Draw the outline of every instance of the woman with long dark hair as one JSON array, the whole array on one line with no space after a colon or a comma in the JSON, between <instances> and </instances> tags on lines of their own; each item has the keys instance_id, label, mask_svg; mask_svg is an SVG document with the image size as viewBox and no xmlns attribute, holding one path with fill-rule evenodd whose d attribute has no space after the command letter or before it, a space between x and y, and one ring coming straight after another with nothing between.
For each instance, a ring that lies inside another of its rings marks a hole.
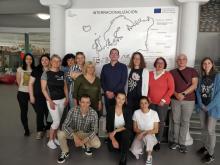
<instances>
[{"instance_id":1,"label":"woman with long dark hair","mask_svg":"<svg viewBox=\"0 0 220 165\"><path fill-rule=\"evenodd\" d=\"M48 113L49 111L47 107L46 100L42 92L41 87L41 77L43 72L48 70L49 68L49 63L50 59L49 54L44 54L46 55L42 55L39 60L39 65L32 71L31 76L29 82L29 89L30 101L33 105L34 109L36 113L37 132L36 137L37 141L43 137L43 131L48 131L50 128L51 123L47 121ZM46 125L45 127L44 121L46 121Z\"/></svg>"},{"instance_id":2,"label":"woman with long dark hair","mask_svg":"<svg viewBox=\"0 0 220 165\"><path fill-rule=\"evenodd\" d=\"M216 142L216 134L215 130L217 121L220 117L220 75L215 69L214 63L212 59L209 57L205 57L201 62L201 74L199 84L197 90L196 89L197 103L199 108L197 109L200 114L200 120L202 131L201 142L202 140L203 146L196 152L199 154L203 155L202 160L203 162L208 163L214 161L214 150Z\"/></svg>"},{"instance_id":3,"label":"woman with long dark hair","mask_svg":"<svg viewBox=\"0 0 220 165\"><path fill-rule=\"evenodd\" d=\"M28 110L28 103L29 99L28 86L31 73L35 66L34 59L32 55L33 54L28 53L24 55L22 66L17 69L16 77L16 81L18 85L18 90L17 97L19 104L21 112L20 117L21 115L21 120L24 130L25 131L24 136L29 136L30 134L28 123L28 116L27 118Z\"/></svg>"},{"instance_id":4,"label":"woman with long dark hair","mask_svg":"<svg viewBox=\"0 0 220 165\"><path fill-rule=\"evenodd\" d=\"M131 110L127 109L125 105L126 96L125 93L117 93L115 99L116 103L114 106L110 106L109 111L107 114L106 119L106 126L108 134L108 147L110 151L114 150L115 149L120 149L120 153L121 155L119 165L126 165L127 157L127 152L128 154L132 133L131 135L132 127L132 114Z\"/></svg>"}]
</instances>

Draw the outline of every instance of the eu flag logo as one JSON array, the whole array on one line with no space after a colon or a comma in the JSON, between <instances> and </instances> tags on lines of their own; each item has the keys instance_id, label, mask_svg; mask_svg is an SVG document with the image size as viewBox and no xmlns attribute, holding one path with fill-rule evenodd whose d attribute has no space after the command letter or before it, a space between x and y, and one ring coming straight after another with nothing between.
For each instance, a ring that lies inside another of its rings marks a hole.
<instances>
[{"instance_id":1,"label":"eu flag logo","mask_svg":"<svg viewBox=\"0 0 220 165\"><path fill-rule=\"evenodd\" d=\"M154 11L154 13L161 13L161 8L155 8Z\"/></svg>"}]
</instances>

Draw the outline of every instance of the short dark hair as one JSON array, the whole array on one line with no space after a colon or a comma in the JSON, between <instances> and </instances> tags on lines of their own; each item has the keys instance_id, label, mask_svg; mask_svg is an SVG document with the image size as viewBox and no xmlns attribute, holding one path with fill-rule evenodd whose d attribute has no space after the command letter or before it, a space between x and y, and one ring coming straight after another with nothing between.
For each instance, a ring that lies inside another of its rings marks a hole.
<instances>
[{"instance_id":1,"label":"short dark hair","mask_svg":"<svg viewBox=\"0 0 220 165\"><path fill-rule=\"evenodd\" d=\"M133 62L135 55L139 55L140 57L140 69L142 69L146 67L146 65L143 55L139 52L135 52L133 53L128 66L132 69L134 68L134 63Z\"/></svg>"},{"instance_id":2,"label":"short dark hair","mask_svg":"<svg viewBox=\"0 0 220 165\"><path fill-rule=\"evenodd\" d=\"M30 53L26 53L23 59L22 68L24 70L28 69L27 68L26 59L27 56L30 56L32 59L31 69L34 69L35 67L35 61L33 55Z\"/></svg>"},{"instance_id":3,"label":"short dark hair","mask_svg":"<svg viewBox=\"0 0 220 165\"><path fill-rule=\"evenodd\" d=\"M141 96L139 103L141 100L147 100L148 103L150 103L149 98L145 96Z\"/></svg>"},{"instance_id":4,"label":"short dark hair","mask_svg":"<svg viewBox=\"0 0 220 165\"><path fill-rule=\"evenodd\" d=\"M112 48L110 51L110 55L112 52L113 51L117 51L119 56L119 50L116 48Z\"/></svg>"},{"instance_id":5,"label":"short dark hair","mask_svg":"<svg viewBox=\"0 0 220 165\"><path fill-rule=\"evenodd\" d=\"M156 58L156 59L154 63L154 67L156 67L156 62L157 64L158 60L162 60L164 63L164 69L168 68L167 67L167 62L166 61L163 57L160 57Z\"/></svg>"},{"instance_id":6,"label":"short dark hair","mask_svg":"<svg viewBox=\"0 0 220 165\"><path fill-rule=\"evenodd\" d=\"M80 98L80 102L82 98L89 98L91 100L89 95L87 94L82 94Z\"/></svg>"},{"instance_id":7,"label":"short dark hair","mask_svg":"<svg viewBox=\"0 0 220 165\"><path fill-rule=\"evenodd\" d=\"M67 60L72 58L75 59L75 55L71 53L69 53L65 55L62 61L62 66L66 67L68 64L67 65Z\"/></svg>"}]
</instances>

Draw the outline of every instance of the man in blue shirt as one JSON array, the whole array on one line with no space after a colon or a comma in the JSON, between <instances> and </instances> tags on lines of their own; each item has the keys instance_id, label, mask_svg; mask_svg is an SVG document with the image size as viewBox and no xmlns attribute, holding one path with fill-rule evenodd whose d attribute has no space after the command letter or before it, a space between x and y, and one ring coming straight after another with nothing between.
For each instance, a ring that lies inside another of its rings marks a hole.
<instances>
[{"instance_id":1,"label":"man in blue shirt","mask_svg":"<svg viewBox=\"0 0 220 165\"><path fill-rule=\"evenodd\" d=\"M109 106L110 106L115 103L114 102L115 93L122 92L126 91L125 90L125 86L127 79L127 74L128 74L126 65L121 63L118 61L119 57L119 50L115 48L114 48L110 50L109 58L110 56L110 63L104 65L101 72L101 85L103 89L104 93L105 102L106 112L108 113Z\"/></svg>"}]
</instances>

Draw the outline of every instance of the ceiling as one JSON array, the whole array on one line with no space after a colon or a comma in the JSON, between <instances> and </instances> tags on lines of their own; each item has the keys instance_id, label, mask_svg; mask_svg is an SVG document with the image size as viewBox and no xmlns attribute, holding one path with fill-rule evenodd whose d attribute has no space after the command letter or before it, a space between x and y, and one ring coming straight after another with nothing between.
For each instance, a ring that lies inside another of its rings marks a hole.
<instances>
[{"instance_id":1,"label":"ceiling","mask_svg":"<svg viewBox=\"0 0 220 165\"><path fill-rule=\"evenodd\" d=\"M31 28L49 28L49 20L42 20L35 15L38 13L49 13L49 8L41 5L40 2L40 0L0 0L0 27L12 27Z\"/></svg>"}]
</instances>

